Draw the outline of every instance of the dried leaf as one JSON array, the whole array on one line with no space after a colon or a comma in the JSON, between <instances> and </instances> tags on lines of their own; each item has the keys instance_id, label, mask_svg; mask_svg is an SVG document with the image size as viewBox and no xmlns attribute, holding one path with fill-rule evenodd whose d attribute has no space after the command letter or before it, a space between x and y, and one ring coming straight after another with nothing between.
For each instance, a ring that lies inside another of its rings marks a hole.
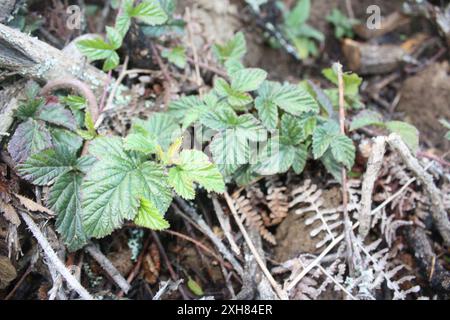
<instances>
[{"instance_id":1,"label":"dried leaf","mask_svg":"<svg viewBox=\"0 0 450 320\"><path fill-rule=\"evenodd\" d=\"M30 199L15 193L14 194L23 206L27 209L34 212L38 212L37 211L46 213L52 216L55 215L54 212L43 206Z\"/></svg>"}]
</instances>

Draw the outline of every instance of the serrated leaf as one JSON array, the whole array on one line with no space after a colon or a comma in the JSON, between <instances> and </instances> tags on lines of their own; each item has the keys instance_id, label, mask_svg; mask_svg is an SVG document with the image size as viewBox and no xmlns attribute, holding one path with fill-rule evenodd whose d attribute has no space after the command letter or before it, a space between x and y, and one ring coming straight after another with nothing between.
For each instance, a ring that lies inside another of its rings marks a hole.
<instances>
[{"instance_id":1,"label":"serrated leaf","mask_svg":"<svg viewBox=\"0 0 450 320\"><path fill-rule=\"evenodd\" d=\"M178 121L182 123L182 130L184 130L190 126L198 120L203 115L210 109L207 105L202 102L198 96L186 96L170 103L168 112L175 117Z\"/></svg>"},{"instance_id":2,"label":"serrated leaf","mask_svg":"<svg viewBox=\"0 0 450 320\"><path fill-rule=\"evenodd\" d=\"M65 147L58 147L56 148L48 149L32 155L22 164L17 167L20 174L26 179L33 182L33 184L42 186L51 184L55 178L73 169L73 167L76 163L76 155Z\"/></svg>"},{"instance_id":3,"label":"serrated leaf","mask_svg":"<svg viewBox=\"0 0 450 320\"><path fill-rule=\"evenodd\" d=\"M231 75L238 71L243 69L245 68L244 66L239 60L235 59L228 59L224 64L226 70L228 75Z\"/></svg>"},{"instance_id":4,"label":"serrated leaf","mask_svg":"<svg viewBox=\"0 0 450 320\"><path fill-rule=\"evenodd\" d=\"M414 153L419 149L419 132L416 127L408 123L399 121L391 121L386 123L386 126L389 131L399 134L403 140Z\"/></svg>"},{"instance_id":5,"label":"serrated leaf","mask_svg":"<svg viewBox=\"0 0 450 320\"><path fill-rule=\"evenodd\" d=\"M111 51L110 54L104 62L102 69L103 71L107 72L112 70L118 66L120 62L120 58L116 51Z\"/></svg>"},{"instance_id":6,"label":"serrated leaf","mask_svg":"<svg viewBox=\"0 0 450 320\"><path fill-rule=\"evenodd\" d=\"M56 180L55 184L51 187L49 197L48 203L51 209L57 214L56 223L57 230L61 235L64 242L70 251L75 251L81 248L87 243L88 239L84 231L82 223L82 218L81 197L80 190L83 176L81 173L74 171L69 171L59 176Z\"/></svg>"},{"instance_id":7,"label":"serrated leaf","mask_svg":"<svg viewBox=\"0 0 450 320\"><path fill-rule=\"evenodd\" d=\"M169 182L174 188L176 192L186 199L192 199L195 197L194 182L197 183L203 187L209 192L216 192L221 193L225 191L225 185L222 177L216 165L213 164L203 152L196 150L183 150L177 162L177 166L169 170Z\"/></svg>"},{"instance_id":8,"label":"serrated leaf","mask_svg":"<svg viewBox=\"0 0 450 320\"><path fill-rule=\"evenodd\" d=\"M27 101L19 106L15 113L15 117L20 120L25 121L29 119L27 118L35 118L36 115L38 111L42 108L45 103L45 101L42 97L37 99L32 99Z\"/></svg>"},{"instance_id":9,"label":"serrated leaf","mask_svg":"<svg viewBox=\"0 0 450 320\"><path fill-rule=\"evenodd\" d=\"M256 172L262 175L267 176L287 172L294 162L296 154L296 148L292 145L284 143L284 141L278 137L273 137L268 143L262 151L260 157L260 161L256 167Z\"/></svg>"},{"instance_id":10,"label":"serrated leaf","mask_svg":"<svg viewBox=\"0 0 450 320\"><path fill-rule=\"evenodd\" d=\"M243 33L239 31L233 38L223 45L215 44L213 47L213 51L216 57L219 61L223 63L229 60L235 60L240 61L244 56L247 50L245 37Z\"/></svg>"},{"instance_id":11,"label":"serrated leaf","mask_svg":"<svg viewBox=\"0 0 450 320\"><path fill-rule=\"evenodd\" d=\"M106 26L106 33L108 41L111 46L111 48L115 50L119 49L122 45L122 40L123 40L121 35L115 28L108 26Z\"/></svg>"},{"instance_id":12,"label":"serrated leaf","mask_svg":"<svg viewBox=\"0 0 450 320\"><path fill-rule=\"evenodd\" d=\"M236 126L238 122L238 117L235 111L230 108L220 108L222 109L215 110L207 113L201 120L202 124L212 129L219 131L224 130L228 128Z\"/></svg>"},{"instance_id":13,"label":"serrated leaf","mask_svg":"<svg viewBox=\"0 0 450 320\"><path fill-rule=\"evenodd\" d=\"M249 140L235 129L229 129L215 136L210 146L214 161L218 166L222 166L221 170L222 173L233 171L241 165L249 163L250 159L250 145ZM231 170L222 170L227 168L223 166L230 166Z\"/></svg>"},{"instance_id":14,"label":"serrated leaf","mask_svg":"<svg viewBox=\"0 0 450 320\"><path fill-rule=\"evenodd\" d=\"M340 134L335 136L332 141L331 146L331 150L334 158L339 162L343 164L350 170L351 170L354 164L355 158L356 149L351 139L344 135Z\"/></svg>"},{"instance_id":15,"label":"serrated leaf","mask_svg":"<svg viewBox=\"0 0 450 320\"><path fill-rule=\"evenodd\" d=\"M55 147L60 146L66 147L71 150L71 151L76 152L81 148L83 143L83 139L76 134L68 130L59 128L50 128L51 137L52 137L53 144Z\"/></svg>"},{"instance_id":16,"label":"serrated leaf","mask_svg":"<svg viewBox=\"0 0 450 320\"><path fill-rule=\"evenodd\" d=\"M132 127L130 131L131 134L138 133L144 133L150 137L156 137L158 143L165 151L169 147L172 142L181 135L182 132L180 126L176 123L171 115L164 113L155 113L147 120L142 120L138 119L134 121Z\"/></svg>"},{"instance_id":17,"label":"serrated leaf","mask_svg":"<svg viewBox=\"0 0 450 320\"><path fill-rule=\"evenodd\" d=\"M162 230L166 229L170 227L170 225L167 220L165 220L163 216L152 202L147 199L141 197L139 209L136 217L134 221L137 225L148 228L152 230Z\"/></svg>"},{"instance_id":18,"label":"serrated leaf","mask_svg":"<svg viewBox=\"0 0 450 320\"><path fill-rule=\"evenodd\" d=\"M75 169L85 174L88 172L97 161L97 158L93 156L89 155L85 155L78 158L75 165Z\"/></svg>"},{"instance_id":19,"label":"serrated leaf","mask_svg":"<svg viewBox=\"0 0 450 320\"><path fill-rule=\"evenodd\" d=\"M141 197L147 199L153 203L160 213L165 213L172 199L171 193L163 167L153 162L147 161L139 154L124 150L121 137L101 137L92 142L89 149L90 153L99 159L94 165L87 175L82 185L83 203L83 224L88 235L95 237L104 237L120 226L125 219L134 219L138 212Z\"/></svg>"},{"instance_id":20,"label":"serrated leaf","mask_svg":"<svg viewBox=\"0 0 450 320\"><path fill-rule=\"evenodd\" d=\"M360 77L355 73L349 73L347 72L343 74L344 87L345 95L354 96L358 94L359 92L359 88L362 83L363 79ZM335 71L331 68L327 68L322 71L322 74L331 82L337 86L338 86L338 77Z\"/></svg>"},{"instance_id":21,"label":"serrated leaf","mask_svg":"<svg viewBox=\"0 0 450 320\"><path fill-rule=\"evenodd\" d=\"M238 107L243 107L251 103L253 100L252 96L248 93L239 91L234 89L222 78L217 78L214 83L214 89L219 97L226 97L229 104L236 109L241 110L243 109Z\"/></svg>"},{"instance_id":22,"label":"serrated leaf","mask_svg":"<svg viewBox=\"0 0 450 320\"><path fill-rule=\"evenodd\" d=\"M30 118L25 122L20 124L17 128L8 145L8 151L15 162L18 163L24 162L31 154L37 153L52 146L51 135L43 123Z\"/></svg>"},{"instance_id":23,"label":"serrated leaf","mask_svg":"<svg viewBox=\"0 0 450 320\"><path fill-rule=\"evenodd\" d=\"M292 165L292 167L295 173L298 174L302 173L306 165L308 157L308 146L306 145L300 145L295 147L295 154L294 161Z\"/></svg>"},{"instance_id":24,"label":"serrated leaf","mask_svg":"<svg viewBox=\"0 0 450 320\"><path fill-rule=\"evenodd\" d=\"M122 7L120 13L121 14L118 14L116 18L115 25L116 30L120 33L122 37L126 37L125 36L129 29L131 25L131 15L133 8L133 4L134 0L122 0Z\"/></svg>"},{"instance_id":25,"label":"serrated leaf","mask_svg":"<svg viewBox=\"0 0 450 320\"><path fill-rule=\"evenodd\" d=\"M242 69L235 72L230 76L231 82L231 86L232 90L240 92L249 92L257 90L267 77L267 72L261 69L253 68L248 68L246 69Z\"/></svg>"},{"instance_id":26,"label":"serrated leaf","mask_svg":"<svg viewBox=\"0 0 450 320\"><path fill-rule=\"evenodd\" d=\"M272 130L276 129L278 122L278 108L276 104L272 101L270 100L266 100L261 97L259 97L255 99L255 107L258 111L258 114L260 119L267 129Z\"/></svg>"},{"instance_id":27,"label":"serrated leaf","mask_svg":"<svg viewBox=\"0 0 450 320\"><path fill-rule=\"evenodd\" d=\"M342 183L342 171L343 165L342 165L334 158L332 153L329 149L320 159L323 164L329 173L340 183Z\"/></svg>"},{"instance_id":28,"label":"serrated leaf","mask_svg":"<svg viewBox=\"0 0 450 320\"><path fill-rule=\"evenodd\" d=\"M72 113L60 104L51 103L42 107L39 112L37 116L38 119L56 125L61 126L73 131L77 130L77 123Z\"/></svg>"},{"instance_id":29,"label":"serrated leaf","mask_svg":"<svg viewBox=\"0 0 450 320\"><path fill-rule=\"evenodd\" d=\"M156 25L160 25L166 22L168 18L167 14L163 9L158 1L154 0L144 0L131 10L130 16L144 23L152 26Z\"/></svg>"},{"instance_id":30,"label":"serrated leaf","mask_svg":"<svg viewBox=\"0 0 450 320\"><path fill-rule=\"evenodd\" d=\"M81 40L76 43L77 48L79 49L81 53L85 55L92 61L94 61L106 59L110 56L113 49L111 45L107 43L101 38L97 38L93 39L89 39Z\"/></svg>"},{"instance_id":31,"label":"serrated leaf","mask_svg":"<svg viewBox=\"0 0 450 320\"><path fill-rule=\"evenodd\" d=\"M382 126L384 125L382 115L377 112L369 110L364 110L354 117L351 124L350 128L350 132L367 126L373 125Z\"/></svg>"},{"instance_id":32,"label":"serrated leaf","mask_svg":"<svg viewBox=\"0 0 450 320\"><path fill-rule=\"evenodd\" d=\"M274 95L274 101L279 107L288 112L294 115L299 115L306 112L318 112L319 108L318 104L309 92L301 86L289 85L285 85L280 87L278 91Z\"/></svg>"},{"instance_id":33,"label":"serrated leaf","mask_svg":"<svg viewBox=\"0 0 450 320\"><path fill-rule=\"evenodd\" d=\"M61 102L65 104L72 110L84 110L87 104L86 98L82 97L83 96L68 95L68 96L61 98Z\"/></svg>"},{"instance_id":34,"label":"serrated leaf","mask_svg":"<svg viewBox=\"0 0 450 320\"><path fill-rule=\"evenodd\" d=\"M325 124L319 127L314 131L313 138L313 154L315 159L321 158L329 148L334 138L339 132L339 126L335 123L330 121Z\"/></svg>"},{"instance_id":35,"label":"serrated leaf","mask_svg":"<svg viewBox=\"0 0 450 320\"><path fill-rule=\"evenodd\" d=\"M301 121L297 118L288 114L283 114L281 122L281 135L288 140L290 144L294 145L298 144L306 139L306 134L305 136L304 128Z\"/></svg>"}]
</instances>

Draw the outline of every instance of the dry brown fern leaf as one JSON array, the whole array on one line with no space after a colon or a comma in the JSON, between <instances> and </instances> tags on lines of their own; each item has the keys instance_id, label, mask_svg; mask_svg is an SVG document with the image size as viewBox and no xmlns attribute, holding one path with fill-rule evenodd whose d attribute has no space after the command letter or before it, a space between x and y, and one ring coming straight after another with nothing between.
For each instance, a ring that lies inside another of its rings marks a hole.
<instances>
[{"instance_id":1,"label":"dry brown fern leaf","mask_svg":"<svg viewBox=\"0 0 450 320\"><path fill-rule=\"evenodd\" d=\"M241 219L245 222L248 227L258 230L263 239L276 246L276 241L274 235L265 227L263 219L264 213L260 213L257 208L253 205L251 200L246 196L238 194L234 194L233 197L234 205L236 209L241 216ZM267 216L267 213L264 214Z\"/></svg>"},{"instance_id":2,"label":"dry brown fern leaf","mask_svg":"<svg viewBox=\"0 0 450 320\"><path fill-rule=\"evenodd\" d=\"M276 177L272 177L267 179L266 183L267 193L266 200L267 198L267 205L270 210L270 225L278 225L287 217L289 209L289 201L287 191L287 189L280 180Z\"/></svg>"}]
</instances>

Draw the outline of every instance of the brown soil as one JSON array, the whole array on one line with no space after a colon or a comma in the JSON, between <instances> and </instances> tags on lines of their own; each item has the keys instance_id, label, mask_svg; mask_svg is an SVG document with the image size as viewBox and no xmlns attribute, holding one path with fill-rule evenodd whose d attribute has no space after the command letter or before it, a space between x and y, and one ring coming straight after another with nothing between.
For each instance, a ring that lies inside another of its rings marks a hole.
<instances>
[{"instance_id":1,"label":"brown soil","mask_svg":"<svg viewBox=\"0 0 450 320\"><path fill-rule=\"evenodd\" d=\"M450 143L443 138L447 130L438 122L440 118L450 119L450 77L448 73L450 71L448 61L441 63L435 63L416 75L406 80L401 91L402 97L397 110L405 113L405 120L409 121L419 129L423 142L428 143L430 147L435 147L445 151L449 149Z\"/></svg>"}]
</instances>

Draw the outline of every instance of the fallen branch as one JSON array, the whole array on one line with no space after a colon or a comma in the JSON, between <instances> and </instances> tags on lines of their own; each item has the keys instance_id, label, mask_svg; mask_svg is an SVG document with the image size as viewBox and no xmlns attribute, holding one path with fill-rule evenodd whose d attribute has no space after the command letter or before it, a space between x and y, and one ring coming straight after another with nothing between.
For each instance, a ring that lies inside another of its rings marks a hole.
<instances>
[{"instance_id":1,"label":"fallen branch","mask_svg":"<svg viewBox=\"0 0 450 320\"><path fill-rule=\"evenodd\" d=\"M375 183L378 178L379 172L383 163L383 159L385 152L386 148L385 147L386 141L386 137L378 137L374 139L374 143L372 149L368 162L366 172L365 172L362 184L361 209L359 215L359 220L360 224L359 229L359 235L364 239L368 234L370 229L371 223L372 196Z\"/></svg>"},{"instance_id":2,"label":"fallen branch","mask_svg":"<svg viewBox=\"0 0 450 320\"><path fill-rule=\"evenodd\" d=\"M93 244L89 244L89 245L85 247L85 251L89 253L100 265L106 272L114 281L120 288L125 294L129 292L130 286L126 280L120 273L106 256Z\"/></svg>"},{"instance_id":3,"label":"fallen branch","mask_svg":"<svg viewBox=\"0 0 450 320\"><path fill-rule=\"evenodd\" d=\"M43 250L48 262L52 264L53 266L61 275L66 281L70 287L78 293L81 299L86 300L93 300L93 297L80 283L70 272L61 261L58 257L55 252L52 248L47 240L42 233L39 228L30 216L25 212L18 210L22 218Z\"/></svg>"},{"instance_id":4,"label":"fallen branch","mask_svg":"<svg viewBox=\"0 0 450 320\"><path fill-rule=\"evenodd\" d=\"M399 135L393 133L388 137L387 141L396 152L398 152L407 167L413 172L417 179L421 182L431 201L431 213L435 224L446 245L450 247L450 223L447 212L445 209L442 199L441 193L434 183L431 175L426 172L417 159L413 156L411 152Z\"/></svg>"},{"instance_id":5,"label":"fallen branch","mask_svg":"<svg viewBox=\"0 0 450 320\"><path fill-rule=\"evenodd\" d=\"M94 91L101 92L103 83L107 80L107 75L93 66L87 65L82 61L68 57L59 50L35 38L0 23L0 68L16 71L23 76L27 78L32 78L41 82L47 82L51 80L68 77L75 77L91 86Z\"/></svg>"}]
</instances>

